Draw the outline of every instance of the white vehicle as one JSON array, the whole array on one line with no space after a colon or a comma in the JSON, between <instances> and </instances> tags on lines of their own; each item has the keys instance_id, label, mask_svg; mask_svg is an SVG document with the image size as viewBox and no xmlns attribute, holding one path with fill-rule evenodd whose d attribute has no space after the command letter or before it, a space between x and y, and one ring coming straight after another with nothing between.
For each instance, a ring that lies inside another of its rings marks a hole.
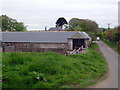
<instances>
[{"instance_id":1,"label":"white vehicle","mask_svg":"<svg viewBox=\"0 0 120 90\"><path fill-rule=\"evenodd\" d=\"M97 37L97 41L100 41L100 37Z\"/></svg>"}]
</instances>

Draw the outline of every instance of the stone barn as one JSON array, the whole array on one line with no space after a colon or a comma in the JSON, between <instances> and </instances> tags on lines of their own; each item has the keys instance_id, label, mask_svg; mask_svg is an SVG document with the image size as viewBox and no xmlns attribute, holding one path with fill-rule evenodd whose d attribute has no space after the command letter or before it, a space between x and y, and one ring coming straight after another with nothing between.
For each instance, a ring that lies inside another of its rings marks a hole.
<instances>
[{"instance_id":1,"label":"stone barn","mask_svg":"<svg viewBox=\"0 0 120 90\"><path fill-rule=\"evenodd\" d=\"M58 32L2 32L2 46L1 44L2 48L2 51L5 52L49 52L47 51L57 52L65 54L68 51L73 51L75 49L80 49L78 48L83 47L84 49L88 48L91 42L91 39L89 35L85 32L69 32L65 31L61 32L60 31Z\"/></svg>"}]
</instances>

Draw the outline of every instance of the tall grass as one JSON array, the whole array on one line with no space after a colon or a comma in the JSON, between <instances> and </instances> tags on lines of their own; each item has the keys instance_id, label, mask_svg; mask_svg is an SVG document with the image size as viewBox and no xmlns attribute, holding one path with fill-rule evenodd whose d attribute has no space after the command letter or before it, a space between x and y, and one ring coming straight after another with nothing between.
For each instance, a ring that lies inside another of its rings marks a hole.
<instances>
[{"instance_id":1,"label":"tall grass","mask_svg":"<svg viewBox=\"0 0 120 90\"><path fill-rule=\"evenodd\" d=\"M34 53L36 52L28 53L22 53L18 52L8 53L3 53L3 63L2 67L3 73L3 88L49 88L53 87L57 88L59 87L66 88L85 87L92 84L96 82L96 79L100 78L107 70L106 67L106 63L103 56L99 53L100 52L94 51L99 47L95 44L94 43L87 53L83 54L74 55L66 56L56 53L51 52L43 53Z\"/></svg>"}]
</instances>

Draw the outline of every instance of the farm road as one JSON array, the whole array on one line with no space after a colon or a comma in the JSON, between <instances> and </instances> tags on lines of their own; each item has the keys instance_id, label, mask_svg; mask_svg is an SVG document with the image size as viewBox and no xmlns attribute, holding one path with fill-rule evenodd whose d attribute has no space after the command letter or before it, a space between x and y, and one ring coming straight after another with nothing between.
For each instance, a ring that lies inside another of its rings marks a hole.
<instances>
[{"instance_id":1,"label":"farm road","mask_svg":"<svg viewBox=\"0 0 120 90\"><path fill-rule=\"evenodd\" d=\"M118 54L114 51L101 41L99 41L95 42L99 45L100 49L107 61L109 69L107 78L106 79L102 81L97 83L96 85L92 86L92 88L118 88Z\"/></svg>"}]
</instances>

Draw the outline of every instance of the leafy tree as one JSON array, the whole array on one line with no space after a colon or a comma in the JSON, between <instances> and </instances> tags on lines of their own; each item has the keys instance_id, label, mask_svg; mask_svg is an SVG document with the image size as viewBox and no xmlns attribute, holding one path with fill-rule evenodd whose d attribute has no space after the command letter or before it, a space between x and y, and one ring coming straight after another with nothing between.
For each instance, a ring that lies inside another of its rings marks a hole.
<instances>
[{"instance_id":1,"label":"leafy tree","mask_svg":"<svg viewBox=\"0 0 120 90\"><path fill-rule=\"evenodd\" d=\"M1 23L2 21L1 25L2 31L26 31L26 26L23 24L25 23L19 22L18 23L16 19L13 19L9 17L6 15L1 15L0 17Z\"/></svg>"},{"instance_id":2,"label":"leafy tree","mask_svg":"<svg viewBox=\"0 0 120 90\"><path fill-rule=\"evenodd\" d=\"M77 29L77 31L82 31L91 32L96 32L98 29L98 24L95 22L91 20L86 19L72 18L69 22L69 30L74 31L76 31L76 27Z\"/></svg>"},{"instance_id":3,"label":"leafy tree","mask_svg":"<svg viewBox=\"0 0 120 90\"><path fill-rule=\"evenodd\" d=\"M111 42L112 40L113 36L112 38L113 34L113 31L109 31L108 34L108 38Z\"/></svg>"},{"instance_id":4,"label":"leafy tree","mask_svg":"<svg viewBox=\"0 0 120 90\"><path fill-rule=\"evenodd\" d=\"M80 19L78 18L72 18L69 22L69 30L73 30L72 31L76 30L77 27L77 30L79 26L80 27L79 23L80 25Z\"/></svg>"},{"instance_id":5,"label":"leafy tree","mask_svg":"<svg viewBox=\"0 0 120 90\"><path fill-rule=\"evenodd\" d=\"M65 18L62 17L60 18L56 21L56 27L64 28L62 27L67 24L68 24L68 23Z\"/></svg>"},{"instance_id":6,"label":"leafy tree","mask_svg":"<svg viewBox=\"0 0 120 90\"><path fill-rule=\"evenodd\" d=\"M108 39L108 33L109 32L105 31L101 33L102 37L102 39Z\"/></svg>"},{"instance_id":7,"label":"leafy tree","mask_svg":"<svg viewBox=\"0 0 120 90\"><path fill-rule=\"evenodd\" d=\"M120 32L120 26L118 26L117 29L118 32Z\"/></svg>"},{"instance_id":8,"label":"leafy tree","mask_svg":"<svg viewBox=\"0 0 120 90\"><path fill-rule=\"evenodd\" d=\"M116 42L120 42L120 32L117 32L113 34L113 40Z\"/></svg>"},{"instance_id":9,"label":"leafy tree","mask_svg":"<svg viewBox=\"0 0 120 90\"><path fill-rule=\"evenodd\" d=\"M120 42L120 38L119 40L120 34L120 28L118 27L113 28L115 29L108 30L104 30L106 31L99 33L101 34L101 38L111 40L109 41L116 42L114 43Z\"/></svg>"}]
</instances>

